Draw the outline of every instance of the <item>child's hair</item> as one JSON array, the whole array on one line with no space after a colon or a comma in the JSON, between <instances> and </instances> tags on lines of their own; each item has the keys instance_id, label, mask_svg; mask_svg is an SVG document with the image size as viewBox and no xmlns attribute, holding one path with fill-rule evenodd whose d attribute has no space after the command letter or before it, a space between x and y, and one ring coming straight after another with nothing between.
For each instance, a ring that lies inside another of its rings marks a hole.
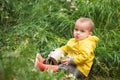
<instances>
[{"instance_id":1,"label":"child's hair","mask_svg":"<svg viewBox=\"0 0 120 80\"><path fill-rule=\"evenodd\" d=\"M93 32L94 26L94 22L89 18L79 18L78 21L83 23L86 22L87 22L90 28L90 31Z\"/></svg>"}]
</instances>

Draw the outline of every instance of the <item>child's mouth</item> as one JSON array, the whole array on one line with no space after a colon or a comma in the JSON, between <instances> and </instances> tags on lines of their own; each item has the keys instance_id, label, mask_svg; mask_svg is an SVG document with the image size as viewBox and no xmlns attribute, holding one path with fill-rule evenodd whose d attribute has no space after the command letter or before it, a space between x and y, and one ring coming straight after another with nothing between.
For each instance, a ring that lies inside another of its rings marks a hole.
<instances>
[{"instance_id":1,"label":"child's mouth","mask_svg":"<svg viewBox=\"0 0 120 80\"><path fill-rule=\"evenodd\" d=\"M80 37L76 35L77 36L75 36L77 40L78 38Z\"/></svg>"}]
</instances>

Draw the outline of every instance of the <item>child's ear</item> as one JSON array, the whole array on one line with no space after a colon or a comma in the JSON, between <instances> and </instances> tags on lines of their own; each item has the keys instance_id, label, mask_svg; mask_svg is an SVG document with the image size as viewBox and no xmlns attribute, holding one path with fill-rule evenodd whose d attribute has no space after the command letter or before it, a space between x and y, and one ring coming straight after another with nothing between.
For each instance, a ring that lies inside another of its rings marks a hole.
<instances>
[{"instance_id":1,"label":"child's ear","mask_svg":"<svg viewBox=\"0 0 120 80\"><path fill-rule=\"evenodd\" d=\"M89 32L89 35L92 35L92 32Z\"/></svg>"}]
</instances>

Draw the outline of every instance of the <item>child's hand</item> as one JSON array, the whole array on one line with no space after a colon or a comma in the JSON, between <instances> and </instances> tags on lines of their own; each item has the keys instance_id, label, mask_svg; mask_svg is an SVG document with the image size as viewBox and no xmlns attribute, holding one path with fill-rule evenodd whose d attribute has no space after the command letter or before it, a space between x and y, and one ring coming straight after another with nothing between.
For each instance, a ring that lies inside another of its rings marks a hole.
<instances>
[{"instance_id":1,"label":"child's hand","mask_svg":"<svg viewBox=\"0 0 120 80\"><path fill-rule=\"evenodd\" d=\"M61 61L61 62L66 65L69 65L70 63L70 58L68 58Z\"/></svg>"}]
</instances>

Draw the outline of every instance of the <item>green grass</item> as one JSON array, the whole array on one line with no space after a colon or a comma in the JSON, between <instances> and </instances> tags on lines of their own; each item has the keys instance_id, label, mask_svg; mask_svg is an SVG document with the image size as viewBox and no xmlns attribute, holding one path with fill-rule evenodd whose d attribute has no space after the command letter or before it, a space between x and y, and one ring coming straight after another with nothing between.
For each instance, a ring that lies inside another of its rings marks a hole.
<instances>
[{"instance_id":1,"label":"green grass","mask_svg":"<svg viewBox=\"0 0 120 80\"><path fill-rule=\"evenodd\" d=\"M0 79L5 80L66 80L65 74L64 72L56 73L49 71L42 72L34 70L34 66L33 62L35 58L36 53L39 52L46 58L50 51L63 45L69 40L69 38L73 37L73 30L75 21L80 17L88 17L92 19L94 21L95 25L94 35L99 36L100 40L97 45L97 47L95 51L95 58L93 67L91 72L89 76L90 77L85 80L118 80L120 79L119 74L120 76L120 47L119 49L120 41L120 35L119 37L120 31L120 1L118 0L84 0L72 0L72 2L67 2L67 0L46 0L48 1L42 0L25 0L27 1L21 0L4 0L0 2L0 56Z\"/></svg>"}]
</instances>

